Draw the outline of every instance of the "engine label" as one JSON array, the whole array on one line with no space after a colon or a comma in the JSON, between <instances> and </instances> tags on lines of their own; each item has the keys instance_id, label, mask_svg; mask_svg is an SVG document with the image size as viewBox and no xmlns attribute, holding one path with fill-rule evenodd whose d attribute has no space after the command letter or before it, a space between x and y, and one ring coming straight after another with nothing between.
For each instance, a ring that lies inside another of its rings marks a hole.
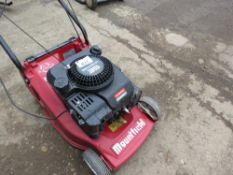
<instances>
[{"instance_id":1,"label":"engine label","mask_svg":"<svg viewBox=\"0 0 233 175\"><path fill-rule=\"evenodd\" d=\"M97 72L101 69L100 65L97 64L95 65L89 69L88 70L89 74L94 75L92 74L96 74L96 72Z\"/></svg>"},{"instance_id":2,"label":"engine label","mask_svg":"<svg viewBox=\"0 0 233 175\"><path fill-rule=\"evenodd\" d=\"M144 127L145 129L146 124L144 120L140 118L136 123L135 127L134 127L130 129L129 130L127 135L120 141L116 143L112 146L112 150L118 155L128 146L137 135L141 132Z\"/></svg>"},{"instance_id":3,"label":"engine label","mask_svg":"<svg viewBox=\"0 0 233 175\"><path fill-rule=\"evenodd\" d=\"M82 68L92 63L94 61L88 56L87 56L82 59L75 62L76 65L80 68Z\"/></svg>"},{"instance_id":4,"label":"engine label","mask_svg":"<svg viewBox=\"0 0 233 175\"><path fill-rule=\"evenodd\" d=\"M125 88L122 88L121 90L117 92L114 96L117 102L118 101L119 103L120 100L124 98L127 94L127 92Z\"/></svg>"}]
</instances>

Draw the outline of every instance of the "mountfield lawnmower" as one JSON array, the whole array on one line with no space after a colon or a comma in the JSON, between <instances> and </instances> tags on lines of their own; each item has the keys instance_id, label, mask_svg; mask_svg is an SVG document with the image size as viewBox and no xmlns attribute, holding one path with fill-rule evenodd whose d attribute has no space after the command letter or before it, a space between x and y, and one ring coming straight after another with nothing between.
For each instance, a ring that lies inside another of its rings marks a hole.
<instances>
[{"instance_id":1,"label":"mountfield lawnmower","mask_svg":"<svg viewBox=\"0 0 233 175\"><path fill-rule=\"evenodd\" d=\"M46 49L42 53L26 58L22 65L3 38L0 36L0 43L8 56L20 72L28 88L35 97L44 110L46 117L57 131L68 143L74 147L84 151L82 155L83 159L95 175L110 175L110 172L119 169L125 162L131 158L147 138L160 115L159 104L149 97L141 97L141 90L128 79L123 73L120 68L115 65L107 58L102 55L102 51L98 45L90 45L86 31L75 14L71 5L70 6L62 0L58 0L72 21L78 26L82 33L84 38L74 37L51 49ZM44 118L26 111L17 106L13 101L2 80L0 81L4 88L13 105L20 110L35 117ZM11 21L13 21L4 14L3 16Z\"/></svg>"}]
</instances>

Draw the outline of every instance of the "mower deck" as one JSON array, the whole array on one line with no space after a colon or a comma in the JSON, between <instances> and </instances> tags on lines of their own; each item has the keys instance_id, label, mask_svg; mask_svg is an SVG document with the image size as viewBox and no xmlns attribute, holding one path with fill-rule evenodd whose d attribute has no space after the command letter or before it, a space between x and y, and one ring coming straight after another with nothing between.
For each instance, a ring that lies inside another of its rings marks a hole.
<instances>
[{"instance_id":1,"label":"mower deck","mask_svg":"<svg viewBox=\"0 0 233 175\"><path fill-rule=\"evenodd\" d=\"M98 139L92 139L84 133L72 117L67 109L67 108L60 98L53 89L46 79L46 75L49 69L55 65L63 61L72 53L72 55L88 48L88 45L82 46L80 40L74 38L49 51L49 54L41 54L37 56L26 59L24 63L24 74L27 85L32 94L35 96L42 107L47 117L50 118L58 117L58 120L51 120L51 123L58 132L68 143L74 147L85 151L87 148L91 148L95 150L99 153L101 153L101 157L111 170L116 170L134 155L134 154L147 138L151 131L155 123L145 113L141 112L137 106L132 108L129 114L125 113L122 117L123 123L113 130L107 123L104 130L100 135Z\"/></svg>"}]
</instances>

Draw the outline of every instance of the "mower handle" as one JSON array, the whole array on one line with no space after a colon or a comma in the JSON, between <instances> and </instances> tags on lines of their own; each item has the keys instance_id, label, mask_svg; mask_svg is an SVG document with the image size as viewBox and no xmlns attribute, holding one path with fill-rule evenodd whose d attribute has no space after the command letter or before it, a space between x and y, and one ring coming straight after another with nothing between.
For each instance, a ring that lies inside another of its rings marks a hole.
<instances>
[{"instance_id":1,"label":"mower handle","mask_svg":"<svg viewBox=\"0 0 233 175\"><path fill-rule=\"evenodd\" d=\"M0 44L6 53L14 64L18 69L20 72L23 72L23 67L13 51L11 49L2 36L0 34Z\"/></svg>"},{"instance_id":2,"label":"mower handle","mask_svg":"<svg viewBox=\"0 0 233 175\"><path fill-rule=\"evenodd\" d=\"M73 10L68 7L66 3L62 0L58 0L58 1L62 7L63 7L68 16L71 17L71 18L80 29L84 37L86 44L89 44L88 35L85 28L84 27L79 20L77 16Z\"/></svg>"}]
</instances>

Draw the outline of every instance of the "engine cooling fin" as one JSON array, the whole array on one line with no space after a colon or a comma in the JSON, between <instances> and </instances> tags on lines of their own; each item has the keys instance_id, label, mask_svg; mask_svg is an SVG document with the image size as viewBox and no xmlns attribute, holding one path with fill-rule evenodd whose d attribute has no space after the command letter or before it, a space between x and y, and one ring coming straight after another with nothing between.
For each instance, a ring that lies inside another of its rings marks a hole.
<instances>
[{"instance_id":1,"label":"engine cooling fin","mask_svg":"<svg viewBox=\"0 0 233 175\"><path fill-rule=\"evenodd\" d=\"M107 58L100 56L95 55L92 55L88 56L82 57L76 60L72 63L71 62L71 67L69 75L71 79L75 80L76 84L81 90L88 91L95 91L103 88L107 86L113 81L113 77L114 73L112 64Z\"/></svg>"}]
</instances>

